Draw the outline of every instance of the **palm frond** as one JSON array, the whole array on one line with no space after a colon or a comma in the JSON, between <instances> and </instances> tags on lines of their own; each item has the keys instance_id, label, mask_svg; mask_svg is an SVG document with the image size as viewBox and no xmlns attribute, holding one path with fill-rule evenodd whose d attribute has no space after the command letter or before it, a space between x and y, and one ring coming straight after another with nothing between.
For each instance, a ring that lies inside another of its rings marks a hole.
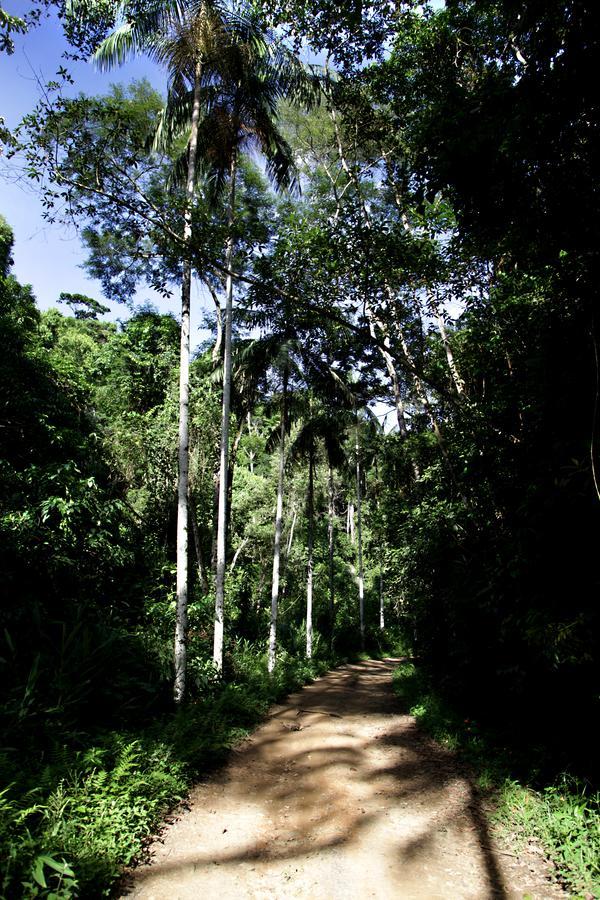
<instances>
[{"instance_id":1,"label":"palm frond","mask_svg":"<svg viewBox=\"0 0 600 900\"><path fill-rule=\"evenodd\" d=\"M94 54L93 58L101 71L105 71L115 66L123 64L135 53L140 49L139 36L133 24L129 22L125 22L117 28L103 41Z\"/></svg>"},{"instance_id":2,"label":"palm frond","mask_svg":"<svg viewBox=\"0 0 600 900\"><path fill-rule=\"evenodd\" d=\"M133 53L146 52L152 56L156 54L166 36L184 13L180 0L149 0L143 7L143 11L128 0L115 5L114 20L116 24L115 30L102 41L92 57L102 71L124 63ZM69 0L70 14L76 17L82 14L83 9L96 5L93 0Z\"/></svg>"},{"instance_id":3,"label":"palm frond","mask_svg":"<svg viewBox=\"0 0 600 900\"><path fill-rule=\"evenodd\" d=\"M193 99L192 92L177 97L170 93L166 105L158 115L152 142L152 151L165 153L172 149L174 143L182 138L189 132Z\"/></svg>"}]
</instances>

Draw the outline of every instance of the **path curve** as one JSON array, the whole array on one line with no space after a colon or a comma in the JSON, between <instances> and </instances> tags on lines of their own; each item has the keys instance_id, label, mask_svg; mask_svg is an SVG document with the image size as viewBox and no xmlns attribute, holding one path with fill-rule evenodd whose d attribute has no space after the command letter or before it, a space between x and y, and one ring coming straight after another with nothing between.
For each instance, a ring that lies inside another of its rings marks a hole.
<instances>
[{"instance_id":1,"label":"path curve","mask_svg":"<svg viewBox=\"0 0 600 900\"><path fill-rule=\"evenodd\" d=\"M391 674L398 660L371 660L338 668L273 708L264 724L231 754L229 765L193 789L189 808L151 848L151 863L133 870L126 896L146 900L224 900L294 898L317 900L347 900L361 898L416 900L483 900L487 898L522 899L526 894L537 900L566 896L549 878L546 864L531 852L520 859L495 841L473 784L454 756L421 733L412 717L402 713L391 686Z\"/></svg>"}]
</instances>

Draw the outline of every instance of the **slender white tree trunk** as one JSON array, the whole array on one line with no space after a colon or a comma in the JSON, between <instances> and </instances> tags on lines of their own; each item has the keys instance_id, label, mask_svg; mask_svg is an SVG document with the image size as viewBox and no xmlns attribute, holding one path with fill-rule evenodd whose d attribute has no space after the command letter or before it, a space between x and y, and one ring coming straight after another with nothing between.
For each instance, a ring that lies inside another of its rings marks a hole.
<instances>
[{"instance_id":1,"label":"slender white tree trunk","mask_svg":"<svg viewBox=\"0 0 600 900\"><path fill-rule=\"evenodd\" d=\"M359 617L360 627L361 649L365 648L365 627L364 604L364 582L363 567L362 544L362 513L361 490L360 452L359 439L358 420L357 419L355 442L356 464L357 537L358 575L359 599Z\"/></svg>"},{"instance_id":2,"label":"slender white tree trunk","mask_svg":"<svg viewBox=\"0 0 600 900\"><path fill-rule=\"evenodd\" d=\"M244 548L248 543L248 538L244 538L235 552L230 566L230 573L233 572L237 561L240 554Z\"/></svg>"},{"instance_id":3,"label":"slender white tree trunk","mask_svg":"<svg viewBox=\"0 0 600 900\"><path fill-rule=\"evenodd\" d=\"M449 340L442 312L437 307L436 314L441 338L445 349L449 370L458 395L462 395L465 391L465 384L459 372L454 356Z\"/></svg>"},{"instance_id":4,"label":"slender white tree trunk","mask_svg":"<svg viewBox=\"0 0 600 900\"><path fill-rule=\"evenodd\" d=\"M330 638L330 650L333 645L333 639L335 624L335 589L334 566L335 511L335 490L334 483L333 468L330 463L328 468L329 500L329 507L328 511L329 515L328 527L329 575L329 616Z\"/></svg>"},{"instance_id":5,"label":"slender white tree trunk","mask_svg":"<svg viewBox=\"0 0 600 900\"><path fill-rule=\"evenodd\" d=\"M308 527L307 570L307 596L306 619L306 655L308 659L312 659L313 635L313 556L314 534L314 447L311 439L309 452L308 507Z\"/></svg>"},{"instance_id":6,"label":"slender white tree trunk","mask_svg":"<svg viewBox=\"0 0 600 900\"><path fill-rule=\"evenodd\" d=\"M277 642L277 623L279 592L281 544L283 517L283 503L285 459L286 411L286 401L288 372L286 368L283 375L279 455L278 478L275 525L272 584L270 627L268 653L268 670L271 674L275 669Z\"/></svg>"},{"instance_id":7,"label":"slender white tree trunk","mask_svg":"<svg viewBox=\"0 0 600 900\"><path fill-rule=\"evenodd\" d=\"M212 361L216 362L220 359L223 333L222 322L222 312L219 300L217 294L210 284L204 282L212 298L215 305L216 315L216 339L211 354Z\"/></svg>"},{"instance_id":8,"label":"slender white tree trunk","mask_svg":"<svg viewBox=\"0 0 600 900\"><path fill-rule=\"evenodd\" d=\"M192 210L195 187L197 148L201 101L201 67L198 62L195 73L194 92L186 190L186 205L184 217L184 242L186 250L183 266L180 354L178 454L178 497L176 551L176 621L174 651L174 701L179 705L184 700L186 685L188 575L188 513L189 461L189 367L190 345L190 310L192 267L191 251L192 229Z\"/></svg>"},{"instance_id":9,"label":"slender white tree trunk","mask_svg":"<svg viewBox=\"0 0 600 900\"><path fill-rule=\"evenodd\" d=\"M280 573L279 578L283 583L281 591L281 597L282 603L286 596L288 584L287 569L288 567L290 554L293 542L296 520L297 522L297 509L294 503L290 528L285 555L282 558L280 565ZM282 540L283 538L283 523L282 525Z\"/></svg>"},{"instance_id":10,"label":"slender white tree trunk","mask_svg":"<svg viewBox=\"0 0 600 900\"><path fill-rule=\"evenodd\" d=\"M248 454L249 462L249 468L250 474L254 475L254 462L255 454L253 450L249 450ZM252 419L250 410L247 413L247 422L248 434L251 435L252 433Z\"/></svg>"},{"instance_id":11,"label":"slender white tree trunk","mask_svg":"<svg viewBox=\"0 0 600 900\"><path fill-rule=\"evenodd\" d=\"M295 526L297 518L297 510L296 506L294 506L292 518L288 540L286 552L286 556L289 557L291 550L293 541Z\"/></svg>"},{"instance_id":12,"label":"slender white tree trunk","mask_svg":"<svg viewBox=\"0 0 600 900\"><path fill-rule=\"evenodd\" d=\"M229 431L232 365L232 326L233 280L232 272L234 244L233 227L235 212L236 162L238 158L233 150L230 171L229 226L226 260L227 269L224 350L222 416L219 487L217 523L217 552L215 586L215 613L213 659L218 672L222 670L223 662L225 571L226 565L228 476L229 460Z\"/></svg>"},{"instance_id":13,"label":"slender white tree trunk","mask_svg":"<svg viewBox=\"0 0 600 900\"><path fill-rule=\"evenodd\" d=\"M380 565L379 582L379 626L381 631L384 631L385 627L384 604L383 579L383 571Z\"/></svg>"},{"instance_id":14,"label":"slender white tree trunk","mask_svg":"<svg viewBox=\"0 0 600 900\"><path fill-rule=\"evenodd\" d=\"M197 562L198 576L203 595L206 596L209 591L209 585L206 570L202 553L200 537L195 515L192 511L191 520Z\"/></svg>"}]
</instances>

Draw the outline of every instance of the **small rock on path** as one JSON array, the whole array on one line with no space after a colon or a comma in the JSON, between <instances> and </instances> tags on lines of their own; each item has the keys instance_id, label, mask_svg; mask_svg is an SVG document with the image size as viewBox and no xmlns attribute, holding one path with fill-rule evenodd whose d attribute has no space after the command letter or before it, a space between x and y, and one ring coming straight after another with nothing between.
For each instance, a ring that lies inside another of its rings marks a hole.
<instances>
[{"instance_id":1,"label":"small rock on path","mask_svg":"<svg viewBox=\"0 0 600 900\"><path fill-rule=\"evenodd\" d=\"M279 898L306 898L312 900L349 900L355 898L414 900L482 900L489 898L548 900L567 896L552 882L548 866L538 853L513 854L493 836L474 783L453 755L420 732L413 718L401 712L390 681L397 660L367 661L338 668L273 708L264 724L232 753L226 768L192 790L189 809L151 847L151 862L132 871L126 896L138 900L275 900Z\"/></svg>"}]
</instances>

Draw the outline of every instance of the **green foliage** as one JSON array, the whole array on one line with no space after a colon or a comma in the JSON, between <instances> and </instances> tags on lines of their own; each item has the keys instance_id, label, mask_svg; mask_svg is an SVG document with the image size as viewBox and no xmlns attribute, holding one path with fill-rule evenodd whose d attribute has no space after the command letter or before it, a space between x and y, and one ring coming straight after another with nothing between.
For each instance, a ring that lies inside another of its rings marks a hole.
<instances>
[{"instance_id":1,"label":"green foliage","mask_svg":"<svg viewBox=\"0 0 600 900\"><path fill-rule=\"evenodd\" d=\"M11 34L26 33L28 26L26 21L10 14L0 7L0 52L5 52L10 56L14 51L14 43Z\"/></svg>"},{"instance_id":2,"label":"green foliage","mask_svg":"<svg viewBox=\"0 0 600 900\"><path fill-rule=\"evenodd\" d=\"M59 301L68 305L74 310L76 319L97 319L98 315L108 312L109 308L105 306L93 298L77 293L73 293L61 292Z\"/></svg>"},{"instance_id":3,"label":"green foliage","mask_svg":"<svg viewBox=\"0 0 600 900\"><path fill-rule=\"evenodd\" d=\"M597 893L600 885L600 794L591 792L589 786L570 776L563 776L560 781L539 791L533 791L509 780L504 783L499 791L501 800L497 814L504 827L509 827L523 844L536 838L555 864L560 878L580 894Z\"/></svg>"},{"instance_id":4,"label":"green foliage","mask_svg":"<svg viewBox=\"0 0 600 900\"><path fill-rule=\"evenodd\" d=\"M282 652L274 678L267 673L266 655L247 643L241 643L228 662L232 667L228 682L208 679L202 694L189 706L133 733L129 731L105 731L91 735L78 735L77 743L84 741L84 751L73 744L54 743L49 749L41 766L32 758L17 762L6 749L0 759L0 778L10 784L0 796L0 854L3 858L2 889L7 896L18 895L18 884L24 884L32 897L106 896L123 868L142 854L145 840L167 810L184 797L194 776L223 759L230 747L247 734L262 718L271 704L325 671L328 663L302 660Z\"/></svg>"},{"instance_id":5,"label":"green foliage","mask_svg":"<svg viewBox=\"0 0 600 900\"><path fill-rule=\"evenodd\" d=\"M148 735L133 739L127 734L112 733L104 736L103 744L88 747L84 752L64 745L55 747L42 771L22 769L18 784L9 787L5 800L2 848L6 863L3 872L3 889L12 895L21 879L31 877L31 888L37 885L35 896L51 896L53 892L65 897L77 896L82 890L86 896L102 896L123 865L129 863L141 851L143 839L165 809L183 796L187 785L183 763L178 762L169 746Z\"/></svg>"},{"instance_id":6,"label":"green foliage","mask_svg":"<svg viewBox=\"0 0 600 900\"><path fill-rule=\"evenodd\" d=\"M251 64L227 91L224 61L238 60L239 43L210 56L210 99L200 123L200 152L217 182L199 179L191 212L193 265L217 302L223 291L226 238L233 237L236 302L224 675L218 677L211 659L216 475L218 471L221 349L206 343L191 365L190 430L191 553L188 706L175 716L168 707L174 615L179 331L177 320L145 306L120 327L96 319L105 308L91 297L62 293L76 316L37 311L31 290L10 276L12 233L0 217L0 381L12 387L0 397L0 570L4 594L0 617L0 724L4 733L1 847L8 862L5 890L55 897L107 889L122 865L139 853L143 836L199 769L213 762L281 696L358 647L357 539L352 520L355 495L352 425L359 407L367 644L371 653L415 653L420 667L403 666L395 683L420 722L441 742L464 753L499 799L500 814L527 839L534 832L576 890L595 889L598 828L594 746L555 726L557 708L583 723L597 712L598 567L591 549L600 524L597 496L598 316L597 30L592 5L574 0L423 3L307 4L271 0L260 15L329 56L318 109L282 109L283 130L273 127L279 99L290 94L314 101L314 88L282 46L265 62L263 38L246 48ZM74 216L83 223L89 270L109 298L127 302L144 283L167 295L181 279L185 196L174 171L185 167L190 82L187 68L173 81L168 110L147 83L112 88L108 96L63 98L55 82L9 144L41 189L49 222ZM266 672L281 376L286 368L289 394L278 661L272 678ZM244 142L260 146L283 184L295 159L303 196L276 200L253 163L239 164L234 223L213 189ZM139 47L162 51L172 71L179 60L169 12L144 11L103 46L120 59L137 28ZM64 25L75 47L90 51L114 24L114 3L73 3ZM304 659L308 542L314 574L314 661ZM158 113L175 140L149 151ZM0 10L0 51L21 24ZM383 579L387 635L379 630L379 579Z\"/></svg>"}]
</instances>

